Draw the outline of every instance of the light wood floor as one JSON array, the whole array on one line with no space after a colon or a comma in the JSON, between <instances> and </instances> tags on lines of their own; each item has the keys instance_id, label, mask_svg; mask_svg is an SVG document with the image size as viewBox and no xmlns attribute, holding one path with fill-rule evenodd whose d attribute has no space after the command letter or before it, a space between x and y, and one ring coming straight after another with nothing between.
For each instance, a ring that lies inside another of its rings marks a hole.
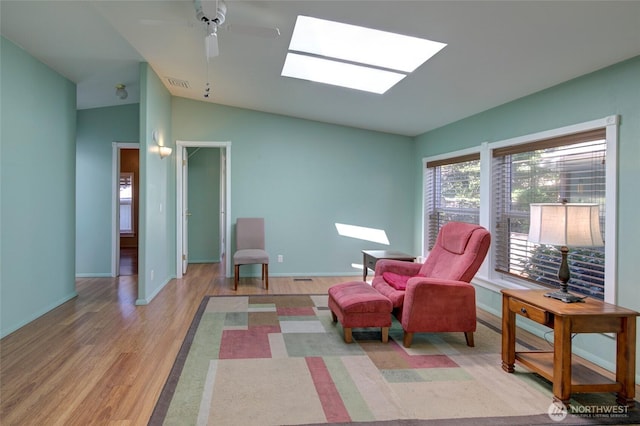
<instances>
[{"instance_id":1,"label":"light wood floor","mask_svg":"<svg viewBox=\"0 0 640 426\"><path fill-rule=\"evenodd\" d=\"M134 306L137 295L137 276L124 276L117 278L78 279L76 285L79 296L0 340L0 425L82 425L97 424L142 425L147 423L188 328L204 295L266 294L260 279L242 278L237 292L233 291L233 280L219 277L218 264L191 264L183 279L173 280L146 306ZM311 281L295 281L291 278L270 277L269 294L323 294L332 285L355 277L313 277Z\"/></svg>"},{"instance_id":2,"label":"light wood floor","mask_svg":"<svg viewBox=\"0 0 640 426\"><path fill-rule=\"evenodd\" d=\"M128 275L137 275L138 271L138 247L121 247L120 252L119 271L121 276Z\"/></svg>"},{"instance_id":3,"label":"light wood floor","mask_svg":"<svg viewBox=\"0 0 640 426\"><path fill-rule=\"evenodd\" d=\"M190 265L184 279L172 280L148 306L136 306L136 275L111 278L79 279L76 284L79 296L20 329L0 341L0 425L143 425L147 423L185 335L198 306L204 295L266 294L259 279L241 278L237 293L232 290L232 279L220 278L217 264ZM312 277L311 281L298 281L291 278L270 277L270 294L323 294L334 283L357 279L353 277ZM499 319L481 311L478 316L499 326ZM539 339L519 331L518 337L539 345Z\"/></svg>"}]
</instances>

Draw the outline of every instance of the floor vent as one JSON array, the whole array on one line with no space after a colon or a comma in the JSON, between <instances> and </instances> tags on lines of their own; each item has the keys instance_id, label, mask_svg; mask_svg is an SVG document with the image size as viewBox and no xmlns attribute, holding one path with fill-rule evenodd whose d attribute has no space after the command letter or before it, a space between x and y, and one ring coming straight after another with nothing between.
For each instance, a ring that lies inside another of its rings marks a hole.
<instances>
[{"instance_id":1,"label":"floor vent","mask_svg":"<svg viewBox=\"0 0 640 426\"><path fill-rule=\"evenodd\" d=\"M294 282L297 281L312 281L312 278L294 278L293 280Z\"/></svg>"},{"instance_id":2,"label":"floor vent","mask_svg":"<svg viewBox=\"0 0 640 426\"><path fill-rule=\"evenodd\" d=\"M184 88L186 89L190 88L189 82L187 81L174 78L170 77L166 77L167 81L171 86Z\"/></svg>"}]
</instances>

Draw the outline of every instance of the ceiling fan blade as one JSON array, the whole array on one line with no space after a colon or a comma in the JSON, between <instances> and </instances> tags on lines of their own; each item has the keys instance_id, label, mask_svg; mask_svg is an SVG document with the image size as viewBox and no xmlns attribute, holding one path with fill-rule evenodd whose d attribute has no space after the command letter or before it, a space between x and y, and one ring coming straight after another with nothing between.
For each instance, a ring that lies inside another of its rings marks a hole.
<instances>
[{"instance_id":1,"label":"ceiling fan blade","mask_svg":"<svg viewBox=\"0 0 640 426\"><path fill-rule=\"evenodd\" d=\"M209 59L217 57L219 54L219 49L218 44L217 33L213 31L213 33L205 37L205 48L206 58Z\"/></svg>"},{"instance_id":2,"label":"ceiling fan blade","mask_svg":"<svg viewBox=\"0 0 640 426\"><path fill-rule=\"evenodd\" d=\"M266 27L247 25L234 24L230 24L223 27L227 30L234 33L263 38L274 39L280 36L280 32L279 28L275 27Z\"/></svg>"}]
</instances>

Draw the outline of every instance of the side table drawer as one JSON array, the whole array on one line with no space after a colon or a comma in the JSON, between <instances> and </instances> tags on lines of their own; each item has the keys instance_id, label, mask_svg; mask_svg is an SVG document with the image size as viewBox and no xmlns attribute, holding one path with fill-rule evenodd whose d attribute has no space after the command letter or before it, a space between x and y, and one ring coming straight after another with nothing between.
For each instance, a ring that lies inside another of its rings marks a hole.
<instances>
[{"instance_id":1,"label":"side table drawer","mask_svg":"<svg viewBox=\"0 0 640 426\"><path fill-rule=\"evenodd\" d=\"M373 270L375 270L376 263L376 259L371 258L367 258L366 264L365 266L370 269Z\"/></svg>"},{"instance_id":2,"label":"side table drawer","mask_svg":"<svg viewBox=\"0 0 640 426\"><path fill-rule=\"evenodd\" d=\"M530 319L538 323L542 324L546 324L549 320L549 316L548 312L543 309L533 306L519 300L511 298L509 301L509 309L513 312Z\"/></svg>"}]
</instances>

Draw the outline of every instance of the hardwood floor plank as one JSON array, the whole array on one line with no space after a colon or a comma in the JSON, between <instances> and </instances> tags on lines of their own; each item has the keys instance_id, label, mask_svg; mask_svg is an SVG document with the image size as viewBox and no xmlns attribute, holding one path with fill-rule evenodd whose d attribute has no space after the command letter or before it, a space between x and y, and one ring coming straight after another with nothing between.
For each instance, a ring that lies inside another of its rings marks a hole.
<instances>
[{"instance_id":1,"label":"hardwood floor plank","mask_svg":"<svg viewBox=\"0 0 640 426\"><path fill-rule=\"evenodd\" d=\"M170 282L148 306L135 306L137 284L135 276L78 279L76 285L78 296L6 337L0 343L0 418L3 424L146 424L201 300L206 295L324 293L331 284L344 281L344 277L323 278L301 284L290 278L272 277L268 293L263 289L261 279L242 278L237 292L232 290L232 280L220 277L218 264L192 264L184 278Z\"/></svg>"},{"instance_id":2,"label":"hardwood floor plank","mask_svg":"<svg viewBox=\"0 0 640 426\"><path fill-rule=\"evenodd\" d=\"M288 277L270 277L270 291L265 291L261 279L242 277L237 291L233 291L233 279L221 277L219 264L192 264L183 279L171 281L147 306L136 306L137 292L137 276L77 279L76 285L78 296L6 337L0 341L0 424L5 425L146 425L202 298L206 295L302 294L325 294L332 284L359 279L355 277L311 277L310 282ZM482 317L500 327L500 319L482 312ZM539 343L540 339L518 331L518 335Z\"/></svg>"}]
</instances>

